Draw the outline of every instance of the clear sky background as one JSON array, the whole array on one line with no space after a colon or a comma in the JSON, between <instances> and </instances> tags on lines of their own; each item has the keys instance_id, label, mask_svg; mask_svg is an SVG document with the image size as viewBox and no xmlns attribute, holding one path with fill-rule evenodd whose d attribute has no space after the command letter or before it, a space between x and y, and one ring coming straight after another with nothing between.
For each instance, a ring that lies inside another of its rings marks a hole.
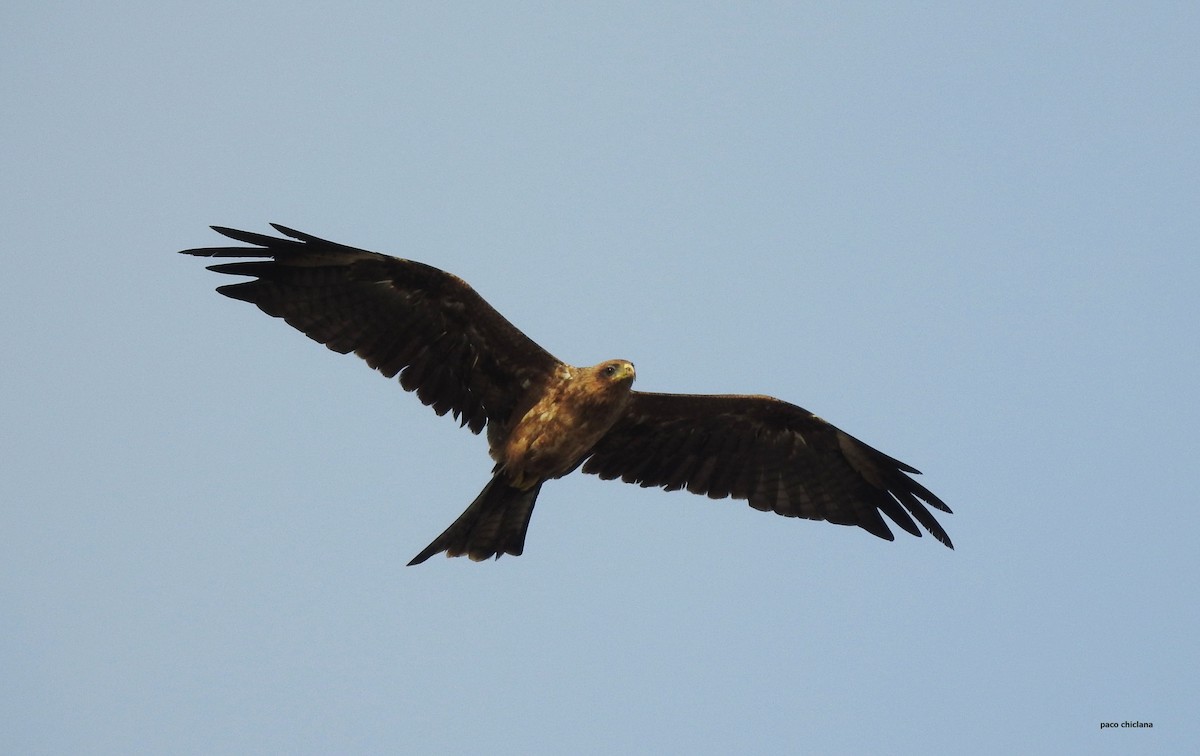
<instances>
[{"instance_id":1,"label":"clear sky background","mask_svg":"<svg viewBox=\"0 0 1200 756\"><path fill-rule=\"evenodd\" d=\"M0 752L29 754L236 753L1183 753L1199 742L1197 468L1200 258L1200 7L1193 3L150 3L8 2L0 12L0 213L4 234L0 305L6 355L0 373ZM634 360L642 390L769 393L799 404L915 467L956 513L940 517L957 549L902 534L891 544L854 529L760 514L745 505L573 476L545 486L522 558L403 565L458 515L489 477L485 444L351 358L332 353L251 307L214 294L221 278L176 250L220 242L208 223L266 231L269 220L457 272L533 338L566 361ZM1153 729L1100 731L1100 722L1152 721Z\"/></svg>"}]
</instances>

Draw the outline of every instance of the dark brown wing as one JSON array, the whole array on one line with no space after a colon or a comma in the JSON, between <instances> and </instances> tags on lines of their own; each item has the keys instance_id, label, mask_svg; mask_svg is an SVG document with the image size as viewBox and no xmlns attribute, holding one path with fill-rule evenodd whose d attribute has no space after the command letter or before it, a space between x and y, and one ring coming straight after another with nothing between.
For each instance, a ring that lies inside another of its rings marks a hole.
<instances>
[{"instance_id":1,"label":"dark brown wing","mask_svg":"<svg viewBox=\"0 0 1200 756\"><path fill-rule=\"evenodd\" d=\"M255 247L218 247L183 250L185 254L210 257L262 259L209 266L214 271L257 278L217 288L221 294L255 304L267 314L278 317L336 352L357 354L390 379L399 372L401 385L441 415L450 412L476 434L489 422L507 423L516 405L561 363L512 325L461 279L431 266L337 244L272 223L288 239L214 226L220 234Z\"/></svg>"},{"instance_id":2,"label":"dark brown wing","mask_svg":"<svg viewBox=\"0 0 1200 756\"><path fill-rule=\"evenodd\" d=\"M887 540L895 538L880 515L881 511L908 533L922 535L913 518L945 545L953 548L949 537L924 505L949 513L950 508L907 474L919 471L870 447L804 409L770 397L659 394L634 392L625 415L596 446L581 470L605 478L674 490L682 488L714 498L746 499L753 509L858 527Z\"/></svg>"}]
</instances>

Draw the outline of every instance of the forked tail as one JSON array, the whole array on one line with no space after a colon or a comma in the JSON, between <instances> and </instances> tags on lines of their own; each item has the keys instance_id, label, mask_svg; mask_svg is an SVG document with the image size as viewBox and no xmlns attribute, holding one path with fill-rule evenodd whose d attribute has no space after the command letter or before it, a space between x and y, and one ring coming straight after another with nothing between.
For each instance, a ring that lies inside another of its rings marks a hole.
<instances>
[{"instance_id":1,"label":"forked tail","mask_svg":"<svg viewBox=\"0 0 1200 756\"><path fill-rule=\"evenodd\" d=\"M467 555L473 562L504 554L519 555L523 552L524 541L541 482L526 491L509 485L496 473L466 510L445 531L409 562L409 566L420 564L439 552L445 551L451 557Z\"/></svg>"}]
</instances>

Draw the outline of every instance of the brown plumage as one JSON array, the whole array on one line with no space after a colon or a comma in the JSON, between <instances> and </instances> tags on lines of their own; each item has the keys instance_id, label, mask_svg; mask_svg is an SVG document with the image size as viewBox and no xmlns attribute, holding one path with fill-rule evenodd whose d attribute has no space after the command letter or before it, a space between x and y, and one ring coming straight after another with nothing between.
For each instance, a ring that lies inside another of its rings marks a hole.
<instances>
[{"instance_id":1,"label":"brown plumage","mask_svg":"<svg viewBox=\"0 0 1200 756\"><path fill-rule=\"evenodd\" d=\"M218 287L220 294L252 303L339 353L353 352L387 377L399 376L400 384L441 415L450 413L476 434L486 429L494 465L492 478L463 514L409 564L417 564L440 552L476 560L521 553L533 508L543 483L579 468L602 478L747 501L755 509L862 528L883 539L894 539L881 513L905 531L920 537L918 524L951 549L950 539L925 506L951 512L942 501L909 476L919 471L872 448L800 407L766 396L665 394L633 391L634 367L622 359L582 369L560 362L510 323L460 278L427 265L341 245L273 224L287 239L214 226L222 235L253 246L189 249L184 254L254 260L210 265L211 270L255 279Z\"/></svg>"}]
</instances>

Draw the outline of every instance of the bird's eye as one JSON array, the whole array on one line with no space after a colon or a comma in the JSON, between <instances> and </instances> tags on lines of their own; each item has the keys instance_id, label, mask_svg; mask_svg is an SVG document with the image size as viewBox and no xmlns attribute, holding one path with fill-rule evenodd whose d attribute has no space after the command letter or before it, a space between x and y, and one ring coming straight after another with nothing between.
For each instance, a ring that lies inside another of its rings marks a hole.
<instances>
[{"instance_id":1,"label":"bird's eye","mask_svg":"<svg viewBox=\"0 0 1200 756\"><path fill-rule=\"evenodd\" d=\"M604 367L603 374L607 377L611 377L616 374L616 367L611 365Z\"/></svg>"}]
</instances>

